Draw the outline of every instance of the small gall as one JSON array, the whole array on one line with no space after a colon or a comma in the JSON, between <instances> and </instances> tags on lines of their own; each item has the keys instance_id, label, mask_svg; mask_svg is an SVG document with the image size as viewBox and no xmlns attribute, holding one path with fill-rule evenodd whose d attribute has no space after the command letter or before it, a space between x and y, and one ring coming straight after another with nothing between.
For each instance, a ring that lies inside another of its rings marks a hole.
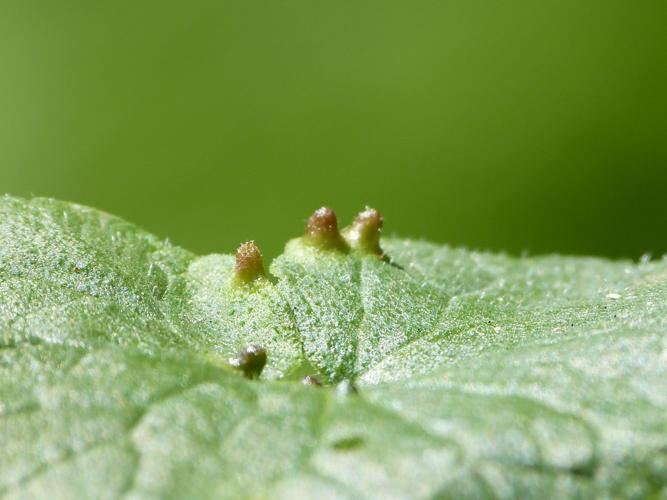
<instances>
[{"instance_id":1,"label":"small gall","mask_svg":"<svg viewBox=\"0 0 667 500\"><path fill-rule=\"evenodd\" d=\"M229 359L229 365L236 369L240 370L246 378L255 379L259 377L266 363L267 359L266 351L262 347L254 345L249 345L240 351L236 357Z\"/></svg>"},{"instance_id":2,"label":"small gall","mask_svg":"<svg viewBox=\"0 0 667 500\"><path fill-rule=\"evenodd\" d=\"M333 250L348 251L348 246L339 232L337 218L335 213L331 208L323 207L314 212L308 220L306 225L304 239L306 243L317 248L325 250Z\"/></svg>"},{"instance_id":3,"label":"small gall","mask_svg":"<svg viewBox=\"0 0 667 500\"><path fill-rule=\"evenodd\" d=\"M238 283L248 284L265 275L262 255L258 247L253 241L249 241L240 245L236 253L236 259L235 278Z\"/></svg>"},{"instance_id":4,"label":"small gall","mask_svg":"<svg viewBox=\"0 0 667 500\"><path fill-rule=\"evenodd\" d=\"M322 385L321 381L319 379L312 375L307 375L302 379L301 383L305 385L321 387Z\"/></svg>"},{"instance_id":5,"label":"small gall","mask_svg":"<svg viewBox=\"0 0 667 500\"><path fill-rule=\"evenodd\" d=\"M380 246L380 235L384 222L383 217L380 212L372 208L367 207L365 210L359 213L352 225L344 230L344 236L348 243L353 249L366 254L375 255L379 257L383 257L383 252Z\"/></svg>"},{"instance_id":6,"label":"small gall","mask_svg":"<svg viewBox=\"0 0 667 500\"><path fill-rule=\"evenodd\" d=\"M353 381L349 380L345 380L341 382L336 386L336 392L337 396L341 397L345 397L358 394L358 390L356 386Z\"/></svg>"}]
</instances>

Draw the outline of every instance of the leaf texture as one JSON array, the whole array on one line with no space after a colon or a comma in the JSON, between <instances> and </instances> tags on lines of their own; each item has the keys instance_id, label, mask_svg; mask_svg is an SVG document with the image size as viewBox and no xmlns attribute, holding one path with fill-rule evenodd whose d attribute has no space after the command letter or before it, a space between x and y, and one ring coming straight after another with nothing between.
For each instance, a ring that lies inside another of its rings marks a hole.
<instances>
[{"instance_id":1,"label":"leaf texture","mask_svg":"<svg viewBox=\"0 0 667 500\"><path fill-rule=\"evenodd\" d=\"M389 259L319 250L294 239L270 266L271 278L244 287L234 286L234 257L227 255L196 256L114 217L89 208L46 199L24 200L7 196L0 199L0 495L9 498L358 498L663 497L667 495L667 268L665 260L632 262L556 256L517 258L385 237L381 245ZM249 343L265 347L269 360L260 380L248 381L228 366L227 359ZM317 375L326 385L319 389L297 383L306 374ZM354 379L359 393L343 393L335 384Z\"/></svg>"}]
</instances>

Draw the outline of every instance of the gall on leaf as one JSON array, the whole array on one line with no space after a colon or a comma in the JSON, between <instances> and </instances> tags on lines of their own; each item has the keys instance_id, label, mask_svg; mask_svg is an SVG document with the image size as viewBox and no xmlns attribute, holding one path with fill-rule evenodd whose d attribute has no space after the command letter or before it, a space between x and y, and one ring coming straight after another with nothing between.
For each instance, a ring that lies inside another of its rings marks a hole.
<instances>
[{"instance_id":1,"label":"gall on leaf","mask_svg":"<svg viewBox=\"0 0 667 500\"><path fill-rule=\"evenodd\" d=\"M248 284L252 283L258 279L265 277L265 273L262 254L253 240L240 245L236 253L235 282L239 284Z\"/></svg>"},{"instance_id":2,"label":"gall on leaf","mask_svg":"<svg viewBox=\"0 0 667 500\"><path fill-rule=\"evenodd\" d=\"M325 207L321 207L312 214L309 218L306 225L303 241L308 245L321 250L333 250L345 252L349 252L349 247L341 235L338 228L337 216L331 208Z\"/></svg>"},{"instance_id":3,"label":"gall on leaf","mask_svg":"<svg viewBox=\"0 0 667 500\"><path fill-rule=\"evenodd\" d=\"M321 381L316 377L312 375L305 375L301 381L303 385L321 387L322 385Z\"/></svg>"},{"instance_id":4,"label":"gall on leaf","mask_svg":"<svg viewBox=\"0 0 667 500\"><path fill-rule=\"evenodd\" d=\"M240 351L235 358L229 358L229 365L234 368L242 372L245 377L251 379L255 379L259 377L266 363L267 359L266 351L262 347L255 345L249 345Z\"/></svg>"},{"instance_id":5,"label":"gall on leaf","mask_svg":"<svg viewBox=\"0 0 667 500\"><path fill-rule=\"evenodd\" d=\"M360 212L352 224L343 230L343 236L352 249L361 253L371 255L375 255L381 258L384 256L383 252L380 246L380 235L383 227L384 219L380 212L373 208L368 207Z\"/></svg>"},{"instance_id":6,"label":"gall on leaf","mask_svg":"<svg viewBox=\"0 0 667 500\"><path fill-rule=\"evenodd\" d=\"M354 395L358 395L358 390L355 383L350 380L342 380L336 387L336 394L339 398L343 398Z\"/></svg>"}]
</instances>

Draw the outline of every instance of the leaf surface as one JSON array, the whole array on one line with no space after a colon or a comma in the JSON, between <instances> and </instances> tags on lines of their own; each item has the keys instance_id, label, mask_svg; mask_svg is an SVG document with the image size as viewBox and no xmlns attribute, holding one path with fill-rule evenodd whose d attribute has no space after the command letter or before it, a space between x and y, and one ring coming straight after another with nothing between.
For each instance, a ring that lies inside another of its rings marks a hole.
<instances>
[{"instance_id":1,"label":"leaf surface","mask_svg":"<svg viewBox=\"0 0 667 500\"><path fill-rule=\"evenodd\" d=\"M234 285L234 257L226 255L196 256L112 216L87 208L50 200L3 197L0 202L0 491L7 498L167 498L310 497L353 498L659 496L667 495L667 264L664 260L635 263L559 256L516 258L399 239L383 239L382 246L390 261L352 253L317 250L297 238L270 267L272 278L241 287ZM249 343L263 345L269 356L261 381L249 381L228 367L227 359ZM305 374L317 375L328 387L308 387L297 382ZM355 379L359 393L343 393L335 384Z\"/></svg>"}]
</instances>

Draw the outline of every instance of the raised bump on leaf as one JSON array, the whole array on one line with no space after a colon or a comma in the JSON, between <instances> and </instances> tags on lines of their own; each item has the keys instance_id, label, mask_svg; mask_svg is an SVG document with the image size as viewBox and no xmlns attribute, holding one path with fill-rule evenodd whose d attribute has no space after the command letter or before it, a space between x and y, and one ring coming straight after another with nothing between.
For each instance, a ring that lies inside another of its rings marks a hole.
<instances>
[{"instance_id":1,"label":"raised bump on leaf","mask_svg":"<svg viewBox=\"0 0 667 500\"><path fill-rule=\"evenodd\" d=\"M358 390L356 386L353 381L349 380L344 380L336 386L336 394L340 397L345 397L358 394Z\"/></svg>"},{"instance_id":2,"label":"raised bump on leaf","mask_svg":"<svg viewBox=\"0 0 667 500\"><path fill-rule=\"evenodd\" d=\"M314 247L325 250L333 250L348 251L349 247L339 232L336 214L331 208L325 207L321 207L312 214L308 220L305 230L304 241L308 244Z\"/></svg>"},{"instance_id":3,"label":"raised bump on leaf","mask_svg":"<svg viewBox=\"0 0 667 500\"><path fill-rule=\"evenodd\" d=\"M236 253L236 259L235 278L238 283L248 284L265 275L262 255L258 247L253 241L249 241L240 245Z\"/></svg>"},{"instance_id":4,"label":"raised bump on leaf","mask_svg":"<svg viewBox=\"0 0 667 500\"><path fill-rule=\"evenodd\" d=\"M262 371L266 363L267 359L266 351L262 347L255 345L249 345L240 351L236 357L228 359L230 366L241 371L247 378L254 379L258 378Z\"/></svg>"},{"instance_id":5,"label":"raised bump on leaf","mask_svg":"<svg viewBox=\"0 0 667 500\"><path fill-rule=\"evenodd\" d=\"M312 375L307 375L302 379L301 383L305 385L316 386L322 386L322 384L320 380L316 377Z\"/></svg>"},{"instance_id":6,"label":"raised bump on leaf","mask_svg":"<svg viewBox=\"0 0 667 500\"><path fill-rule=\"evenodd\" d=\"M382 258L383 252L380 246L380 235L383 225L384 219L380 212L373 208L367 207L364 211L360 212L354 221L343 233L346 240L353 249L366 254L376 255Z\"/></svg>"}]
</instances>

